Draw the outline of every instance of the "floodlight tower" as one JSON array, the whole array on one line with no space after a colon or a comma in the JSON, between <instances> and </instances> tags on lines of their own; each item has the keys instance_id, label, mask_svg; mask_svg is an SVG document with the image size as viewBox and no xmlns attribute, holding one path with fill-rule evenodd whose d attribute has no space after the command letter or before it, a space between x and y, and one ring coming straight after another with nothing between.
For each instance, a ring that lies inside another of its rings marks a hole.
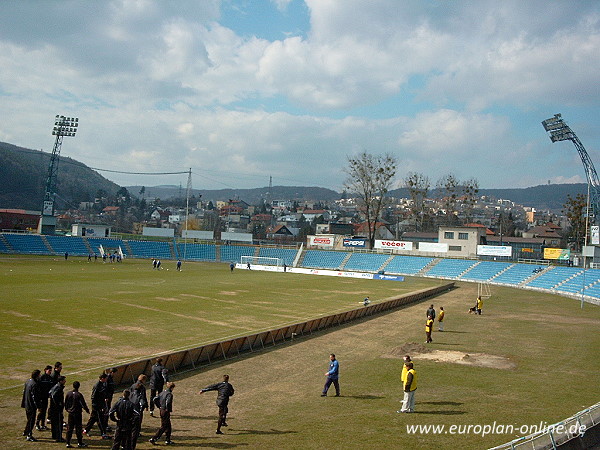
<instances>
[{"instance_id":1,"label":"floodlight tower","mask_svg":"<svg viewBox=\"0 0 600 450\"><path fill-rule=\"evenodd\" d=\"M541 122L553 143L559 141L569 140L573 142L581 158L586 174L588 185L588 207L587 216L596 224L600 219L600 180L592 161L584 147L576 135L563 120L560 114L555 114L553 117ZM591 208L592 214L589 213Z\"/></svg>"},{"instance_id":2,"label":"floodlight tower","mask_svg":"<svg viewBox=\"0 0 600 450\"><path fill-rule=\"evenodd\" d=\"M60 151L62 144L63 136L74 137L78 127L78 118L56 115L52 135L56 136L48 170L42 212L38 228L39 234L54 234L56 225L56 219L54 215L54 203L56 194L57 176Z\"/></svg>"}]
</instances>

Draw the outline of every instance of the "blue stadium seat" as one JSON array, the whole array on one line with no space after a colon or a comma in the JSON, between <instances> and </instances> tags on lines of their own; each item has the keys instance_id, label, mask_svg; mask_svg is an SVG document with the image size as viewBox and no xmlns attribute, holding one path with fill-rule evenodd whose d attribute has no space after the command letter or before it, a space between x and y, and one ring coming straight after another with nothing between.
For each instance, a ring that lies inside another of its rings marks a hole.
<instances>
[{"instance_id":1,"label":"blue stadium seat","mask_svg":"<svg viewBox=\"0 0 600 450\"><path fill-rule=\"evenodd\" d=\"M474 281L489 281L501 272L509 267L512 264L508 263L487 261L481 261L461 277L460 278L461 280Z\"/></svg>"},{"instance_id":2,"label":"blue stadium seat","mask_svg":"<svg viewBox=\"0 0 600 450\"><path fill-rule=\"evenodd\" d=\"M464 272L471 267L475 265L477 261L454 259L443 259L428 270L424 275L427 276L451 279L456 279Z\"/></svg>"},{"instance_id":3,"label":"blue stadium seat","mask_svg":"<svg viewBox=\"0 0 600 450\"><path fill-rule=\"evenodd\" d=\"M40 235L32 234L17 234L5 233L4 236L16 253L37 254L52 254L52 253L43 242Z\"/></svg>"},{"instance_id":4,"label":"blue stadium seat","mask_svg":"<svg viewBox=\"0 0 600 450\"><path fill-rule=\"evenodd\" d=\"M316 250L307 250L303 259L302 266L312 268L339 269L342 263L349 253L345 252L326 251Z\"/></svg>"},{"instance_id":5,"label":"blue stadium seat","mask_svg":"<svg viewBox=\"0 0 600 450\"><path fill-rule=\"evenodd\" d=\"M261 247L259 251L259 256L261 257L278 258L282 260L284 264L288 266L292 266L297 253L296 249L271 248L263 248Z\"/></svg>"},{"instance_id":6,"label":"blue stadium seat","mask_svg":"<svg viewBox=\"0 0 600 450\"><path fill-rule=\"evenodd\" d=\"M88 243L94 252L98 252L101 244L105 251L110 250L117 250L120 246L124 254L126 249L124 242L120 239L110 238L106 238L86 237Z\"/></svg>"},{"instance_id":7,"label":"blue stadium seat","mask_svg":"<svg viewBox=\"0 0 600 450\"><path fill-rule=\"evenodd\" d=\"M241 262L241 256L255 256L256 247L245 246L227 245L220 245L220 262L232 262L237 263Z\"/></svg>"},{"instance_id":8,"label":"blue stadium seat","mask_svg":"<svg viewBox=\"0 0 600 450\"><path fill-rule=\"evenodd\" d=\"M352 253L352 254L344 266L344 270L368 272L377 272L382 265L389 259L390 255L380 254L358 253Z\"/></svg>"},{"instance_id":9,"label":"blue stadium seat","mask_svg":"<svg viewBox=\"0 0 600 450\"><path fill-rule=\"evenodd\" d=\"M128 240L129 248L131 249L132 255L127 255L132 257L141 258L173 259L173 257L170 246L168 242L154 241L148 241Z\"/></svg>"},{"instance_id":10,"label":"blue stadium seat","mask_svg":"<svg viewBox=\"0 0 600 450\"><path fill-rule=\"evenodd\" d=\"M540 276L527 283L526 286L547 289L552 289L561 283L563 283L570 278L583 272L583 269L571 267L555 267L550 270L541 274Z\"/></svg>"},{"instance_id":11,"label":"blue stadium seat","mask_svg":"<svg viewBox=\"0 0 600 450\"><path fill-rule=\"evenodd\" d=\"M411 275L417 274L433 261L433 258L427 257L396 255L394 259L387 264L384 269L386 273L396 274Z\"/></svg>"},{"instance_id":12,"label":"blue stadium seat","mask_svg":"<svg viewBox=\"0 0 600 450\"><path fill-rule=\"evenodd\" d=\"M517 263L513 265L493 279L493 283L511 285L519 285L536 274L536 271L544 270L545 266L541 266Z\"/></svg>"},{"instance_id":13,"label":"blue stadium seat","mask_svg":"<svg viewBox=\"0 0 600 450\"><path fill-rule=\"evenodd\" d=\"M81 237L74 236L70 237L66 236L55 236L49 235L45 237L55 253L59 254L63 254L67 251L70 255L81 256L87 256L90 252L88 248Z\"/></svg>"},{"instance_id":14,"label":"blue stadium seat","mask_svg":"<svg viewBox=\"0 0 600 450\"><path fill-rule=\"evenodd\" d=\"M180 259L190 259L194 260L211 261L216 261L216 246L213 244L189 244L179 243L177 249L178 247L178 255Z\"/></svg>"}]
</instances>

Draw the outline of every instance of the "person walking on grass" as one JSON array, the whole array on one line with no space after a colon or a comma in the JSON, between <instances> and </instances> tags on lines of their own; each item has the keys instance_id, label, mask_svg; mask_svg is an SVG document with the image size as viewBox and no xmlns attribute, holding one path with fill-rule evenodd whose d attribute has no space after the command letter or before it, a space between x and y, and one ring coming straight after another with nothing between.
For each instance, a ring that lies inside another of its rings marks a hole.
<instances>
[{"instance_id":1,"label":"person walking on grass","mask_svg":"<svg viewBox=\"0 0 600 450\"><path fill-rule=\"evenodd\" d=\"M426 342L424 343L430 343L432 342L432 338L431 336L433 329L434 320L433 320L432 316L428 316L426 323L425 332L426 330Z\"/></svg>"},{"instance_id":2,"label":"person walking on grass","mask_svg":"<svg viewBox=\"0 0 600 450\"><path fill-rule=\"evenodd\" d=\"M234 395L234 388L229 382L229 375L225 374L222 382L210 385L200 391L202 395L204 392L216 390L218 393L216 403L219 409L219 418L218 420L216 434L223 434L220 427L227 427L228 425L226 421L228 410L228 405L230 396Z\"/></svg>"},{"instance_id":3,"label":"person walking on grass","mask_svg":"<svg viewBox=\"0 0 600 450\"><path fill-rule=\"evenodd\" d=\"M107 393L107 375L104 371L99 377L99 379L94 386L92 390L91 397L92 410L88 421L82 433L89 437L91 434L91 430L94 424L97 423L103 440L107 440L111 438L106 434L105 423L105 416L108 412L107 407L107 402L108 398Z\"/></svg>"},{"instance_id":4,"label":"person walking on grass","mask_svg":"<svg viewBox=\"0 0 600 450\"><path fill-rule=\"evenodd\" d=\"M48 404L49 393L54 384L52 377L52 365L47 365L44 369L44 373L42 373L38 381L39 401L39 406L36 421L36 430L41 431L47 430L46 424Z\"/></svg>"},{"instance_id":5,"label":"person walking on grass","mask_svg":"<svg viewBox=\"0 0 600 450\"><path fill-rule=\"evenodd\" d=\"M321 396L326 398L329 387L333 382L336 392L336 397L340 397L339 376L339 363L336 358L335 354L331 353L330 356L329 370L325 374L326 378L327 377Z\"/></svg>"},{"instance_id":6,"label":"person walking on grass","mask_svg":"<svg viewBox=\"0 0 600 450\"><path fill-rule=\"evenodd\" d=\"M83 441L82 411L84 410L89 414L90 412L83 396L79 391L80 385L79 381L73 381L73 390L67 393L65 399L65 410L69 413L68 417L66 437L66 448L72 448L71 441L74 430L75 431L79 449L88 446Z\"/></svg>"},{"instance_id":7,"label":"person walking on grass","mask_svg":"<svg viewBox=\"0 0 600 450\"><path fill-rule=\"evenodd\" d=\"M443 322L445 314L444 309L443 307L440 307L440 312L438 316L438 321L439 331L443 332L444 331L443 326Z\"/></svg>"},{"instance_id":8,"label":"person walking on grass","mask_svg":"<svg viewBox=\"0 0 600 450\"><path fill-rule=\"evenodd\" d=\"M417 388L417 375L412 362L406 363L407 369L406 379L404 380L403 387L404 395L402 409L396 412L400 413L413 413L415 406L415 392Z\"/></svg>"},{"instance_id":9,"label":"person walking on grass","mask_svg":"<svg viewBox=\"0 0 600 450\"><path fill-rule=\"evenodd\" d=\"M165 445L171 445L175 444L171 440L172 427L170 418L171 416L173 404L173 396L172 392L175 387L175 383L171 382L167 382L165 390L161 392L159 396L154 398L152 402L159 408L161 421L161 426L153 437L148 441L154 445L157 445L157 440L161 437L164 432L165 435Z\"/></svg>"}]
</instances>

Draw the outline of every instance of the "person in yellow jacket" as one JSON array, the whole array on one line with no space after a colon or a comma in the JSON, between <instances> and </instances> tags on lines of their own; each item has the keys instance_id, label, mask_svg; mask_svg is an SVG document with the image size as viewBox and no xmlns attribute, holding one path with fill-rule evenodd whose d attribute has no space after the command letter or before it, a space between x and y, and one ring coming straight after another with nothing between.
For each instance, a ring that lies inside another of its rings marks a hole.
<instances>
[{"instance_id":1,"label":"person in yellow jacket","mask_svg":"<svg viewBox=\"0 0 600 450\"><path fill-rule=\"evenodd\" d=\"M431 332L432 334L434 321L431 316L428 316L425 329L426 333L426 342L424 343L431 343L432 341Z\"/></svg>"},{"instance_id":2,"label":"person in yellow jacket","mask_svg":"<svg viewBox=\"0 0 600 450\"><path fill-rule=\"evenodd\" d=\"M476 303L477 313L479 315L481 315L482 311L482 307L483 303L481 296L478 296L477 299L477 305Z\"/></svg>"},{"instance_id":3,"label":"person in yellow jacket","mask_svg":"<svg viewBox=\"0 0 600 450\"><path fill-rule=\"evenodd\" d=\"M404 390L403 404L401 410L397 411L399 413L410 413L414 412L415 404L415 392L417 388L417 375L412 362L406 363L407 371L406 378L403 383L403 392Z\"/></svg>"},{"instance_id":4,"label":"person in yellow jacket","mask_svg":"<svg viewBox=\"0 0 600 450\"><path fill-rule=\"evenodd\" d=\"M443 326L443 322L445 314L443 307L440 307L440 311L438 317L439 331L443 332L444 331Z\"/></svg>"},{"instance_id":5,"label":"person in yellow jacket","mask_svg":"<svg viewBox=\"0 0 600 450\"><path fill-rule=\"evenodd\" d=\"M410 356L409 355L405 355L403 359L403 366L401 374L401 380L402 384L404 384L408 371L407 364L409 363L413 363Z\"/></svg>"}]
</instances>

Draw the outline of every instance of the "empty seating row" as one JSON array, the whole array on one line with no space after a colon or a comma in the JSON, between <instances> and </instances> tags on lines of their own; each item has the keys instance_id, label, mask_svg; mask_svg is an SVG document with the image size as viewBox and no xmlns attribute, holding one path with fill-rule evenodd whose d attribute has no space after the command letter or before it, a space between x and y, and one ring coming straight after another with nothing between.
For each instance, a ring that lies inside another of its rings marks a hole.
<instances>
[{"instance_id":1,"label":"empty seating row","mask_svg":"<svg viewBox=\"0 0 600 450\"><path fill-rule=\"evenodd\" d=\"M586 270L581 272L572 278L555 287L557 291L571 293L581 293L583 289L595 284L600 280L600 271L596 270Z\"/></svg>"},{"instance_id":2,"label":"empty seating row","mask_svg":"<svg viewBox=\"0 0 600 450\"><path fill-rule=\"evenodd\" d=\"M382 265L389 259L390 255L361 253L352 253L350 257L344 266L344 270L371 272L377 272Z\"/></svg>"},{"instance_id":3,"label":"empty seating row","mask_svg":"<svg viewBox=\"0 0 600 450\"><path fill-rule=\"evenodd\" d=\"M384 267L386 273L410 275L416 274L422 270L433 261L433 258L425 257L398 255Z\"/></svg>"},{"instance_id":4,"label":"empty seating row","mask_svg":"<svg viewBox=\"0 0 600 450\"><path fill-rule=\"evenodd\" d=\"M478 262L476 261L453 259L443 259L429 269L425 274L427 276L445 278L452 279L456 279L464 272L471 267L475 265Z\"/></svg>"},{"instance_id":5,"label":"empty seating row","mask_svg":"<svg viewBox=\"0 0 600 450\"><path fill-rule=\"evenodd\" d=\"M259 256L261 257L278 258L282 260L284 264L289 266L293 265L294 260L296 256L297 252L295 249L271 248L266 247L264 248L261 247L259 250Z\"/></svg>"},{"instance_id":6,"label":"empty seating row","mask_svg":"<svg viewBox=\"0 0 600 450\"><path fill-rule=\"evenodd\" d=\"M220 258L221 262L230 262L239 263L242 256L254 256L256 248L247 246L222 245L220 248Z\"/></svg>"},{"instance_id":7,"label":"empty seating row","mask_svg":"<svg viewBox=\"0 0 600 450\"><path fill-rule=\"evenodd\" d=\"M84 241L81 237L57 236L49 235L45 237L55 253L63 254L67 252L72 255L81 256L90 254L90 249L86 245Z\"/></svg>"},{"instance_id":8,"label":"empty seating row","mask_svg":"<svg viewBox=\"0 0 600 450\"><path fill-rule=\"evenodd\" d=\"M152 241L143 241L129 240L128 243L132 253L130 256L141 258L162 258L166 259L173 258L170 246L168 242Z\"/></svg>"},{"instance_id":9,"label":"empty seating row","mask_svg":"<svg viewBox=\"0 0 600 450\"><path fill-rule=\"evenodd\" d=\"M177 246L178 255L180 259L190 259L206 261L216 261L216 246L213 244L189 244L179 243Z\"/></svg>"},{"instance_id":10,"label":"empty seating row","mask_svg":"<svg viewBox=\"0 0 600 450\"><path fill-rule=\"evenodd\" d=\"M460 279L462 280L485 281L491 280L493 278L501 272L508 268L512 264L508 263L488 261L482 261L476 265L466 272Z\"/></svg>"},{"instance_id":11,"label":"empty seating row","mask_svg":"<svg viewBox=\"0 0 600 450\"><path fill-rule=\"evenodd\" d=\"M43 254L53 254L43 241L40 235L30 234L12 234L8 233L3 235L16 253Z\"/></svg>"},{"instance_id":12,"label":"empty seating row","mask_svg":"<svg viewBox=\"0 0 600 450\"><path fill-rule=\"evenodd\" d=\"M583 270L579 268L569 267L555 267L543 273L538 277L527 283L526 286L547 289L552 289L557 286L557 285L566 281L570 278L582 272Z\"/></svg>"},{"instance_id":13,"label":"empty seating row","mask_svg":"<svg viewBox=\"0 0 600 450\"><path fill-rule=\"evenodd\" d=\"M125 244L121 239L109 238L103 238L87 237L88 244L89 244L93 252L98 252L101 245L106 252L110 251L114 251L121 247L122 251L126 254Z\"/></svg>"},{"instance_id":14,"label":"empty seating row","mask_svg":"<svg viewBox=\"0 0 600 450\"><path fill-rule=\"evenodd\" d=\"M493 282L496 283L512 285L518 285L524 282L535 274L543 269L543 267L535 265L517 263L513 265L493 279Z\"/></svg>"},{"instance_id":15,"label":"empty seating row","mask_svg":"<svg viewBox=\"0 0 600 450\"><path fill-rule=\"evenodd\" d=\"M305 267L314 268L335 269L339 269L344 260L348 256L347 252L324 251L318 250L307 250L304 257L302 264Z\"/></svg>"}]
</instances>

